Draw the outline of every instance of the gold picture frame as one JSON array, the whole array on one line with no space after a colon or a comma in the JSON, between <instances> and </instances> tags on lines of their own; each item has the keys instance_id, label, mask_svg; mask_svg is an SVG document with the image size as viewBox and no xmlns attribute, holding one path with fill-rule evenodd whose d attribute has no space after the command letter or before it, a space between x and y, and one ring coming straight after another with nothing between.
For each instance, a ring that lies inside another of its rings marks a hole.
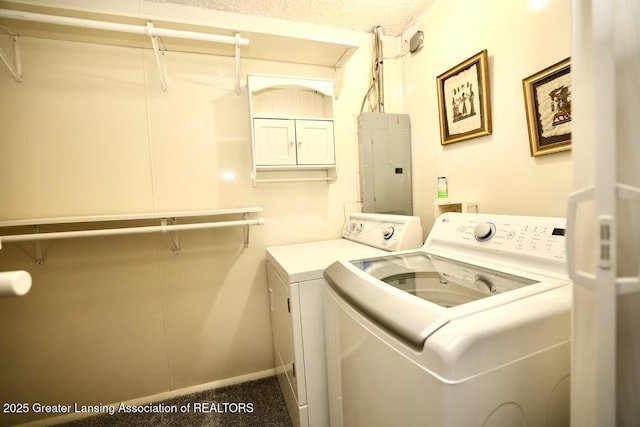
<instances>
[{"instance_id":1,"label":"gold picture frame","mask_svg":"<svg viewBox=\"0 0 640 427\"><path fill-rule=\"evenodd\" d=\"M570 150L571 146L571 90L570 57L523 79L524 98L528 129L531 156L533 157Z\"/></svg>"},{"instance_id":2,"label":"gold picture frame","mask_svg":"<svg viewBox=\"0 0 640 427\"><path fill-rule=\"evenodd\" d=\"M487 50L483 50L437 77L441 141L442 145L453 143L490 134L492 133L489 83L488 72L488 57Z\"/></svg>"}]
</instances>

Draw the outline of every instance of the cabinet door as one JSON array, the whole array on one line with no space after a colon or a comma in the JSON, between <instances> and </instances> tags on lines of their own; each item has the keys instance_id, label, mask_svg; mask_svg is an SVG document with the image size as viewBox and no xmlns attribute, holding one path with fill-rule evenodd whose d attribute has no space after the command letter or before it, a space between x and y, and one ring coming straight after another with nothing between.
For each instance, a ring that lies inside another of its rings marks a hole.
<instances>
[{"instance_id":1,"label":"cabinet door","mask_svg":"<svg viewBox=\"0 0 640 427\"><path fill-rule=\"evenodd\" d=\"M298 392L297 376L295 370L295 357L294 336L292 315L290 310L289 285L282 280L270 263L267 263L267 275L270 295L271 313L271 321L274 350L274 357L276 373L284 395L293 396L295 402L300 402L301 398ZM306 395L303 402L306 402Z\"/></svg>"},{"instance_id":2,"label":"cabinet door","mask_svg":"<svg viewBox=\"0 0 640 427\"><path fill-rule=\"evenodd\" d=\"M276 165L296 165L296 159L295 128L294 120L286 119L254 119L255 164L263 166Z\"/></svg>"},{"instance_id":3,"label":"cabinet door","mask_svg":"<svg viewBox=\"0 0 640 427\"><path fill-rule=\"evenodd\" d=\"M296 120L295 124L297 143L297 165L331 165L335 164L335 157L334 136L333 121L327 120Z\"/></svg>"}]
</instances>

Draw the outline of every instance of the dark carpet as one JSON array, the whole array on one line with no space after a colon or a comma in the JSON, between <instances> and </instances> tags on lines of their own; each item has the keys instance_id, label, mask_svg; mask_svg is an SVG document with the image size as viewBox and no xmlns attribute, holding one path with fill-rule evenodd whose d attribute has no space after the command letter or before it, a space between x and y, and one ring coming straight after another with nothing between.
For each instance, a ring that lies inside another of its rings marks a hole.
<instances>
[{"instance_id":1,"label":"dark carpet","mask_svg":"<svg viewBox=\"0 0 640 427\"><path fill-rule=\"evenodd\" d=\"M139 413L146 408L125 407L121 413L117 405L114 415L104 414L94 416L59 425L68 427L141 426L246 427L292 427L279 385L275 376L262 379L192 394L143 406L159 410L159 413Z\"/></svg>"}]
</instances>

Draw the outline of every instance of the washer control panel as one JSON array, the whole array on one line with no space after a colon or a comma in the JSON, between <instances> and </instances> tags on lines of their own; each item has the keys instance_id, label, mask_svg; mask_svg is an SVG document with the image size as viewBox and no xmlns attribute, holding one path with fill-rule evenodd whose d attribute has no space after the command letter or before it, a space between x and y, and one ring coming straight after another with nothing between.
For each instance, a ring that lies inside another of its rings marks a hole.
<instances>
[{"instance_id":1,"label":"washer control panel","mask_svg":"<svg viewBox=\"0 0 640 427\"><path fill-rule=\"evenodd\" d=\"M380 214L370 213L352 213L345 224L342 237L353 241L389 251L403 250L420 248L423 242L421 221L419 217L411 216Z\"/></svg>"},{"instance_id":2,"label":"washer control panel","mask_svg":"<svg viewBox=\"0 0 640 427\"><path fill-rule=\"evenodd\" d=\"M445 213L438 218L425 244L425 249L429 247L448 246L455 245L470 251L475 251L479 253L487 253L486 251L508 255L519 254L538 258L549 259L566 262L565 235L566 220L562 218L475 214L453 213Z\"/></svg>"}]
</instances>

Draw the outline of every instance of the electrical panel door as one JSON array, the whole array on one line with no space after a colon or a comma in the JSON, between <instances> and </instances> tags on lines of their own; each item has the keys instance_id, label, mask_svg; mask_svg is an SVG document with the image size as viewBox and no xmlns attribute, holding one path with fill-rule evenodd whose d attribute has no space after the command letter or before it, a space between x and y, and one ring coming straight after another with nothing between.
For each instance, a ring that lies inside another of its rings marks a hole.
<instances>
[{"instance_id":1,"label":"electrical panel door","mask_svg":"<svg viewBox=\"0 0 640 427\"><path fill-rule=\"evenodd\" d=\"M408 114L372 113L359 114L358 123L358 135L360 154L360 189L364 212L409 215L413 215L411 165L411 143L410 120Z\"/></svg>"}]
</instances>

